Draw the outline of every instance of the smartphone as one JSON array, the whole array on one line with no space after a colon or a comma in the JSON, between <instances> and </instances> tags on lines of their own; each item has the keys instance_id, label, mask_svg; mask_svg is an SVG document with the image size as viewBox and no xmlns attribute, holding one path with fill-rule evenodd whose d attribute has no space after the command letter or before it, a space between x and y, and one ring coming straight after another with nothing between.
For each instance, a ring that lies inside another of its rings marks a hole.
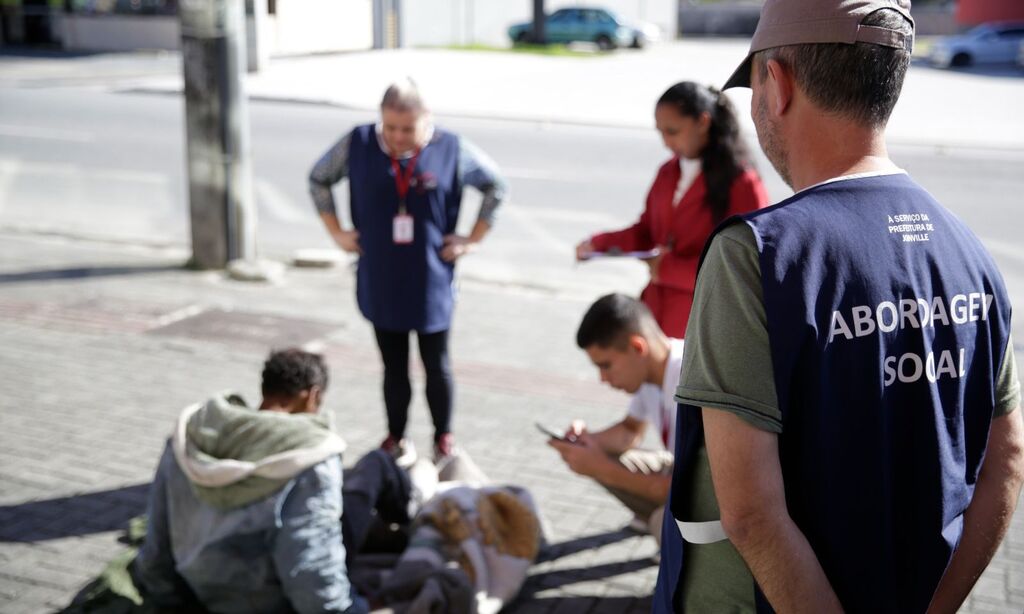
<instances>
[{"instance_id":1,"label":"smartphone","mask_svg":"<svg viewBox=\"0 0 1024 614\"><path fill-rule=\"evenodd\" d=\"M568 437L564 434L561 434L539 422L535 422L536 428L542 433L551 438L570 443L576 443L575 437Z\"/></svg>"}]
</instances>

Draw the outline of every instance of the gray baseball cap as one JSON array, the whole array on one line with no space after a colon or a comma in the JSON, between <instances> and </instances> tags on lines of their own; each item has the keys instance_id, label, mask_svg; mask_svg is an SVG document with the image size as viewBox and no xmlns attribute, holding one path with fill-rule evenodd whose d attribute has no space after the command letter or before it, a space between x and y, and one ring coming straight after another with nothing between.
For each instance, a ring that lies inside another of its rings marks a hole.
<instances>
[{"instance_id":1,"label":"gray baseball cap","mask_svg":"<svg viewBox=\"0 0 1024 614\"><path fill-rule=\"evenodd\" d=\"M842 43L849 44L863 42L912 51L913 37L885 27L861 25L862 20L879 9L890 9L898 11L912 23L909 0L766 0L747 56L726 83L723 89L734 87L750 87L751 64L754 53L767 49L788 45L828 43Z\"/></svg>"}]
</instances>

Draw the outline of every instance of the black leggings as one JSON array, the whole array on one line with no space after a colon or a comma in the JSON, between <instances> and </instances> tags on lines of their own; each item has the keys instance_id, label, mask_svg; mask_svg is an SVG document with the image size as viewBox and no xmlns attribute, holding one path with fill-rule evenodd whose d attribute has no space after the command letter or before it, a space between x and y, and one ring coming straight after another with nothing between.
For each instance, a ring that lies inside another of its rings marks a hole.
<instances>
[{"instance_id":1,"label":"black leggings","mask_svg":"<svg viewBox=\"0 0 1024 614\"><path fill-rule=\"evenodd\" d=\"M409 331L389 331L374 327L384 366L383 390L388 422L389 435L400 440L404 435L408 420L408 410L412 395L409 374ZM448 330L428 334L417 333L419 350L426 376L426 396L435 429L435 442L444 434L449 434L453 400L453 380L448 353Z\"/></svg>"}]
</instances>

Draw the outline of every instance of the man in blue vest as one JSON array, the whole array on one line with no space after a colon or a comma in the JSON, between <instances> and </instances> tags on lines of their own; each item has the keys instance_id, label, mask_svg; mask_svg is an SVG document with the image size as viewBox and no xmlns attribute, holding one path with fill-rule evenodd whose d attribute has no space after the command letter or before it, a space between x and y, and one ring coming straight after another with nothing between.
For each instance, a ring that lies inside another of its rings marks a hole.
<instances>
[{"instance_id":1,"label":"man in blue vest","mask_svg":"<svg viewBox=\"0 0 1024 614\"><path fill-rule=\"evenodd\" d=\"M776 206L725 223L706 247L687 333L678 400L676 462L666 522L654 611L956 612L987 565L1008 528L1024 479L1024 430L1010 327L1011 308L1000 274L975 235L888 159L883 132L909 64L914 30L908 3L882 0L766 0L749 55L726 85L752 87L752 114L762 148L795 195Z\"/></svg>"}]
</instances>

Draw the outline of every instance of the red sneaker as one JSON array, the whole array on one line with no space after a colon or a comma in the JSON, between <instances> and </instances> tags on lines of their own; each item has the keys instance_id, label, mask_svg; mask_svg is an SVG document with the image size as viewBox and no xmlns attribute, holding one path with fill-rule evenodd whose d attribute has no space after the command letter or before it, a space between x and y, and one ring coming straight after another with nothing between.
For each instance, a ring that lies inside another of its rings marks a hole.
<instances>
[{"instance_id":1,"label":"red sneaker","mask_svg":"<svg viewBox=\"0 0 1024 614\"><path fill-rule=\"evenodd\" d=\"M435 464L441 463L448 459L452 458L458 454L458 448L455 443L454 436L450 433L445 433L435 442L433 458Z\"/></svg>"},{"instance_id":2,"label":"red sneaker","mask_svg":"<svg viewBox=\"0 0 1024 614\"><path fill-rule=\"evenodd\" d=\"M412 442L404 438L399 440L389 434L385 440L381 443L380 448L386 452L394 458L397 465L404 468L408 468L415 462L417 457L415 448Z\"/></svg>"}]
</instances>

